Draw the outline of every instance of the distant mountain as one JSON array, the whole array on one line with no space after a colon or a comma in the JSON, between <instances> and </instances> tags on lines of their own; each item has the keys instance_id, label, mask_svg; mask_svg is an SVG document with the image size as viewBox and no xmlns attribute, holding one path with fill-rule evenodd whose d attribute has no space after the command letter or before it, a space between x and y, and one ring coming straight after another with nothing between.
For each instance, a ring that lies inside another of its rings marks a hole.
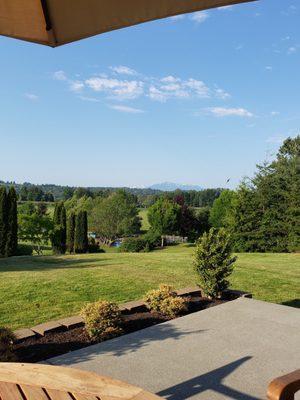
<instances>
[{"instance_id":1,"label":"distant mountain","mask_svg":"<svg viewBox=\"0 0 300 400\"><path fill-rule=\"evenodd\" d=\"M174 191L177 189L179 189L185 191L194 190L199 191L203 189L203 188L197 185L180 184L176 183L168 182L162 182L164 183L159 183L151 185L151 186L148 188L153 190L168 191Z\"/></svg>"}]
</instances>

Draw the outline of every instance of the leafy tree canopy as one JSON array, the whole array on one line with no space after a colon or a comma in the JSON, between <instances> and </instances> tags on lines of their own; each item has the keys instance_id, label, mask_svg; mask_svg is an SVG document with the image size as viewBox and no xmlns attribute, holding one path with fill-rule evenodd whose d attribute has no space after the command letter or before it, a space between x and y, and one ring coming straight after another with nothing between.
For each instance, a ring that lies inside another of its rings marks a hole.
<instances>
[{"instance_id":1,"label":"leafy tree canopy","mask_svg":"<svg viewBox=\"0 0 300 400\"><path fill-rule=\"evenodd\" d=\"M138 215L137 200L135 196L123 190L118 190L117 192L113 193L107 198L99 198L96 200L91 212L91 224L90 229L94 231L105 241L111 241L118 237L125 236L137 233L140 231L141 223Z\"/></svg>"}]
</instances>

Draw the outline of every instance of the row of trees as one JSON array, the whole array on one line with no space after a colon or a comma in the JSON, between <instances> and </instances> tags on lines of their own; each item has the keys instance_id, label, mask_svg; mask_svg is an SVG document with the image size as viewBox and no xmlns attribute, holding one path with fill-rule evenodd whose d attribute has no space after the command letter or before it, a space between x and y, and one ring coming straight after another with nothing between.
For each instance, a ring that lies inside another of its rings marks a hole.
<instances>
[{"instance_id":1,"label":"row of trees","mask_svg":"<svg viewBox=\"0 0 300 400\"><path fill-rule=\"evenodd\" d=\"M280 148L276 157L273 161L257 166L257 171L254 177L243 182L236 191L224 191L219 198L215 201L210 214L210 223L216 227L225 227L233 236L235 251L256 252L277 252L300 251L300 135L295 138L288 138Z\"/></svg>"},{"instance_id":2,"label":"row of trees","mask_svg":"<svg viewBox=\"0 0 300 400\"><path fill-rule=\"evenodd\" d=\"M88 229L87 212L82 210L77 213L71 212L67 220L65 205L62 201L56 204L54 212L53 223L52 246L54 254L65 254L67 250L70 253L86 253L88 250Z\"/></svg>"},{"instance_id":3,"label":"row of trees","mask_svg":"<svg viewBox=\"0 0 300 400\"><path fill-rule=\"evenodd\" d=\"M69 212L77 212L81 210L87 211L89 220L89 224L90 230L96 233L103 243L109 244L115 239L120 237L129 236L141 233L141 219L139 215L138 201L137 196L121 189L112 193L107 197L93 199L85 196L78 199L73 197L64 203ZM205 207L196 210L186 205L184 196L180 193L169 198L165 196L161 196L148 210L148 219L151 226L151 233L158 235L174 234L186 237L193 241L209 229L209 209Z\"/></svg>"},{"instance_id":4,"label":"row of trees","mask_svg":"<svg viewBox=\"0 0 300 400\"><path fill-rule=\"evenodd\" d=\"M19 184L15 182L6 182L0 181L0 185L6 186L8 189L11 185L15 187L19 201L45 202L64 201L68 200L74 197L78 200L84 197L88 197L94 199L98 197L102 198L106 198L121 189L136 197L138 206L143 208L147 208L155 203L159 198L163 196L171 200L180 195L184 197L184 201L187 206L196 207L211 207L215 199L219 196L223 189L217 188L198 190L190 190L186 191L178 190L172 192L166 191L164 192L156 189L144 188L123 188L99 187L88 187L84 188L80 187L74 187L54 185L48 184L36 185L26 182L22 184Z\"/></svg>"},{"instance_id":5,"label":"row of trees","mask_svg":"<svg viewBox=\"0 0 300 400\"><path fill-rule=\"evenodd\" d=\"M89 229L97 234L103 243L111 243L114 239L125 236L129 236L140 232L141 225L141 221L138 214L137 197L124 190L121 189L113 192L107 197L99 197L93 198L84 196L79 199L73 197L69 200L65 202L66 207L69 213L74 213L78 214L81 210L87 212L88 218Z\"/></svg>"},{"instance_id":6,"label":"row of trees","mask_svg":"<svg viewBox=\"0 0 300 400\"><path fill-rule=\"evenodd\" d=\"M40 203L36 204L26 203L19 205L19 222L18 227L20 240L31 245L37 254L42 254L44 246L48 246L51 242L53 254L65 254L67 251L71 253L84 253L88 251L88 235L87 214L84 210L77 213L71 212L68 218L65 207L64 202L57 202L55 206L53 218L49 216L47 205Z\"/></svg>"},{"instance_id":7,"label":"row of trees","mask_svg":"<svg viewBox=\"0 0 300 400\"><path fill-rule=\"evenodd\" d=\"M52 193L50 192L44 192L40 187L33 185L28 186L30 187L24 186L22 186L18 195L19 200L22 201L34 201L38 202L42 201L47 202L54 202L54 197Z\"/></svg>"},{"instance_id":8,"label":"row of trees","mask_svg":"<svg viewBox=\"0 0 300 400\"><path fill-rule=\"evenodd\" d=\"M18 230L17 207L17 197L15 189L11 186L7 192L6 187L0 187L0 257L6 256L4 257L12 256L17 254L18 238Z\"/></svg>"}]
</instances>

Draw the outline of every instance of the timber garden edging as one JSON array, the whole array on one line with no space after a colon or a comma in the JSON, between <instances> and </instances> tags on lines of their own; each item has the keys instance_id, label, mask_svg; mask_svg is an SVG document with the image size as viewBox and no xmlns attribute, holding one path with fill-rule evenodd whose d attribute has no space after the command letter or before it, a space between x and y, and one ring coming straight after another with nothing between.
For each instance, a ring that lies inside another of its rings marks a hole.
<instances>
[{"instance_id":1,"label":"timber garden edging","mask_svg":"<svg viewBox=\"0 0 300 400\"><path fill-rule=\"evenodd\" d=\"M77 315L43 323L30 328L24 328L16 330L14 332L16 339L16 343L19 343L27 339L37 337L44 336L49 333L64 331L83 326L84 322L82 317L78 315ZM119 306L122 313L131 313L143 310L146 306L144 300L137 300L120 304ZM253 298L251 293L235 290L228 289L223 291L222 298L229 300L233 300L240 297ZM176 291L177 295L183 297L188 296L192 297L201 295L201 289L196 286L195 287L191 287L180 289Z\"/></svg>"}]
</instances>

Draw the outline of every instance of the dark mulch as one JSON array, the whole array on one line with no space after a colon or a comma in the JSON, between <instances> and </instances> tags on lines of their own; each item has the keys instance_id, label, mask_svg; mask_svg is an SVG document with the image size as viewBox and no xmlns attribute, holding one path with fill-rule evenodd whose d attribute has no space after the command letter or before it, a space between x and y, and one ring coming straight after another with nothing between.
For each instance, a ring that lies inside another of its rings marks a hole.
<instances>
[{"instance_id":1,"label":"dark mulch","mask_svg":"<svg viewBox=\"0 0 300 400\"><path fill-rule=\"evenodd\" d=\"M15 350L18 360L24 362L37 362L88 346L97 343L96 341L92 341L87 334L83 326L72 329L48 334L47 335L29 339L15 345ZM157 313L151 313L145 309L145 310L131 314L124 315L123 330L125 334L131 333L166 321L168 320ZM189 300L187 314L201 310L224 303L225 300L211 300L204 298L194 297Z\"/></svg>"}]
</instances>

